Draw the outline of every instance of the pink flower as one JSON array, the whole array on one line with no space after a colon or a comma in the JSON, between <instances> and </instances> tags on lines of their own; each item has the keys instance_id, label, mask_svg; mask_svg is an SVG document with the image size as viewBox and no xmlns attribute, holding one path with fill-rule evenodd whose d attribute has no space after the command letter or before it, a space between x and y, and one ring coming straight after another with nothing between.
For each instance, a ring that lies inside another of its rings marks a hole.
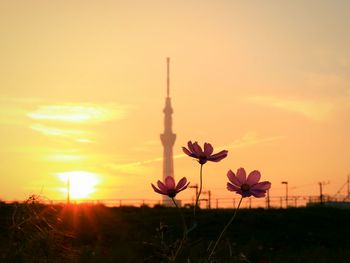
<instances>
[{"instance_id":1,"label":"pink flower","mask_svg":"<svg viewBox=\"0 0 350 263\"><path fill-rule=\"evenodd\" d=\"M202 165L206 163L208 161L218 162L226 157L229 151L225 150L221 151L215 154L211 154L213 153L213 148L211 144L209 143L204 143L204 152L202 149L198 144L197 142L192 143L190 140L188 143L188 149L184 147L182 147L184 153L190 156L191 157L198 159L198 162Z\"/></svg>"},{"instance_id":2,"label":"pink flower","mask_svg":"<svg viewBox=\"0 0 350 263\"><path fill-rule=\"evenodd\" d=\"M157 182L158 188L151 184L155 192L157 192L157 193L169 196L171 198L175 197L177 193L184 190L188 187L189 183L186 184L187 180L185 177L182 178L175 187L175 181L173 177L171 176L167 176L165 179L165 183L163 183L160 181Z\"/></svg>"},{"instance_id":3,"label":"pink flower","mask_svg":"<svg viewBox=\"0 0 350 263\"><path fill-rule=\"evenodd\" d=\"M246 178L246 172L244 168L239 168L236 175L230 170L228 171L227 176L230 182L227 183L227 190L235 192L239 194L243 197L248 197L252 195L257 198L265 196L267 190L271 188L271 183L267 181L259 182L261 175L259 171L256 170L252 171Z\"/></svg>"}]
</instances>

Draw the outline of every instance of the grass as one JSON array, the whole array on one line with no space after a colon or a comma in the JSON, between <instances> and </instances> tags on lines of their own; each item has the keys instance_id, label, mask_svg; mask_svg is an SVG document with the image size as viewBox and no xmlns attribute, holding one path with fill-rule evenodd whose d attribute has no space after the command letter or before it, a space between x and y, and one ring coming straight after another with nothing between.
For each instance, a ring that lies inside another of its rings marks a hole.
<instances>
[{"instance_id":1,"label":"grass","mask_svg":"<svg viewBox=\"0 0 350 263\"><path fill-rule=\"evenodd\" d=\"M70 206L44 205L29 201L22 204L8 204L0 203L0 262L127 262L161 262L175 240L182 237L182 226L180 217L175 208L152 208L146 207L138 208L132 207L110 208L99 205L74 205ZM349 262L350 254L350 229L348 225L350 221L350 210L321 207L307 208L271 209L243 209L238 212L236 219L227 231L218 247L216 255L217 262L281 262L285 263L312 262ZM198 226L190 234L176 262L200 262L207 248L216 238L234 211L229 209L198 210L197 215ZM191 225L193 212L189 209L183 209L187 223ZM169 246L161 246L162 242Z\"/></svg>"}]
</instances>

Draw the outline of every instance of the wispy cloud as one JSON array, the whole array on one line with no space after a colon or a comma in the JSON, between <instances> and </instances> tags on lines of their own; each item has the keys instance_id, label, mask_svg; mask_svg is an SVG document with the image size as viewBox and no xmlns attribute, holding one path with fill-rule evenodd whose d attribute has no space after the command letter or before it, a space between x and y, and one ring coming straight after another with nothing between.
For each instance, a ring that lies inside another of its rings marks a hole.
<instances>
[{"instance_id":1,"label":"wispy cloud","mask_svg":"<svg viewBox=\"0 0 350 263\"><path fill-rule=\"evenodd\" d=\"M49 161L56 162L78 162L83 161L87 159L87 156L85 156L81 154L72 154L62 153L59 153L55 154L47 155L44 159Z\"/></svg>"},{"instance_id":2,"label":"wispy cloud","mask_svg":"<svg viewBox=\"0 0 350 263\"><path fill-rule=\"evenodd\" d=\"M72 129L64 129L51 127L41 124L34 124L30 126L30 128L41 133L45 135L52 136L59 136L68 137L75 136L79 136L87 134L87 132L82 130Z\"/></svg>"},{"instance_id":3,"label":"wispy cloud","mask_svg":"<svg viewBox=\"0 0 350 263\"><path fill-rule=\"evenodd\" d=\"M19 125L28 123L30 120L39 121L46 121L58 123L87 124L95 124L103 122L126 118L127 112L133 106L113 103L55 103L51 104L46 102L41 98L36 98L6 97L0 97L0 124Z\"/></svg>"},{"instance_id":4,"label":"wispy cloud","mask_svg":"<svg viewBox=\"0 0 350 263\"><path fill-rule=\"evenodd\" d=\"M265 143L278 141L282 140L286 138L286 136L282 135L273 136L260 138L256 132L254 132L250 131L250 132L245 133L241 138L236 140L232 143L221 147L218 149L230 149L235 148L233 149L249 147L256 145Z\"/></svg>"},{"instance_id":5,"label":"wispy cloud","mask_svg":"<svg viewBox=\"0 0 350 263\"><path fill-rule=\"evenodd\" d=\"M27 116L35 120L58 121L62 122L79 123L96 123L118 119L124 118L125 114L125 107L115 105L115 104L76 104L69 104L47 105L38 106L37 110L28 113Z\"/></svg>"},{"instance_id":6,"label":"wispy cloud","mask_svg":"<svg viewBox=\"0 0 350 263\"><path fill-rule=\"evenodd\" d=\"M324 101L316 101L304 99L294 99L277 97L269 96L254 96L246 98L246 101L260 105L279 109L294 113L296 113L313 120L320 121L324 120L329 118L334 109L334 104L330 102Z\"/></svg>"},{"instance_id":7,"label":"wispy cloud","mask_svg":"<svg viewBox=\"0 0 350 263\"><path fill-rule=\"evenodd\" d=\"M248 147L253 146L259 144L281 140L286 138L286 136L273 136L269 137L259 138L257 133L253 132L247 132L243 137L223 146L215 147L218 151L226 149L226 150L234 148L234 149ZM119 164L110 163L110 164L106 165L113 170L120 171L129 171L133 169L138 166L142 166L154 163L163 161L163 157L158 157L152 159L141 161L127 163ZM174 159L178 159L188 157L186 154L180 153L182 154L177 154L173 156Z\"/></svg>"},{"instance_id":8,"label":"wispy cloud","mask_svg":"<svg viewBox=\"0 0 350 263\"><path fill-rule=\"evenodd\" d=\"M29 126L31 129L40 133L47 136L55 136L59 137L68 138L73 141L75 141L81 143L88 143L92 142L90 133L88 131L76 129L66 129L54 127L49 126L41 124L33 124Z\"/></svg>"},{"instance_id":9,"label":"wispy cloud","mask_svg":"<svg viewBox=\"0 0 350 263\"><path fill-rule=\"evenodd\" d=\"M152 159L141 161L132 162L126 163L118 164L110 163L106 166L114 170L123 171L128 171L133 168L131 167L146 165L151 164L157 162L163 161L163 158L161 157L157 157ZM180 154L173 157L175 158L179 158ZM182 156L184 156L185 155L180 155Z\"/></svg>"},{"instance_id":10,"label":"wispy cloud","mask_svg":"<svg viewBox=\"0 0 350 263\"><path fill-rule=\"evenodd\" d=\"M126 118L127 110L131 107L126 105L121 105L113 103L66 103L37 105L35 110L27 111L24 116L26 116L29 122L33 121L41 123L28 124L31 129L44 135L65 138L78 143L89 143L93 142L94 131L90 127L88 131L85 125L97 125L99 123Z\"/></svg>"}]
</instances>

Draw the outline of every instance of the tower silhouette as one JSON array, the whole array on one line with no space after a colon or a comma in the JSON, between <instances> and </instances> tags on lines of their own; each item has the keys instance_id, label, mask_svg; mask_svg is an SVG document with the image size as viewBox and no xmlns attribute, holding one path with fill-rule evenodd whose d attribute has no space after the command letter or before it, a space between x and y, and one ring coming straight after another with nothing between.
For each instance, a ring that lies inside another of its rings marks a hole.
<instances>
[{"instance_id":1,"label":"tower silhouette","mask_svg":"<svg viewBox=\"0 0 350 263\"><path fill-rule=\"evenodd\" d=\"M173 146L175 142L176 138L176 134L173 133L172 128L172 116L173 110L171 106L170 89L170 68L169 70L170 64L170 59L169 56L166 60L167 66L167 91L166 95L165 106L163 110L164 116L164 132L160 136L161 141L163 146L163 182L168 175L174 177L173 152ZM171 200L168 196L163 196L163 204L168 206L172 204Z\"/></svg>"}]
</instances>

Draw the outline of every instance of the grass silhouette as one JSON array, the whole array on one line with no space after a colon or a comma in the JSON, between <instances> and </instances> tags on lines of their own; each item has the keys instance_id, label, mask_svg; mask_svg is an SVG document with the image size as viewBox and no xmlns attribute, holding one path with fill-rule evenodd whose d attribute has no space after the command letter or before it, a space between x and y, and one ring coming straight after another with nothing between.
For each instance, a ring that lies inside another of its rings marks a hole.
<instances>
[{"instance_id":1,"label":"grass silhouette","mask_svg":"<svg viewBox=\"0 0 350 263\"><path fill-rule=\"evenodd\" d=\"M182 235L182 226L175 208L166 208L159 206L152 208L145 206L140 208L132 207L109 208L102 205L44 205L35 197L31 197L26 202L9 204L0 203L0 262L163 262L160 255L167 251L160 251L160 234L164 241L169 243ZM216 251L217 262L320 262L347 262L350 257L350 229L347 224L350 220L350 210L321 207L263 210L265 209L240 209L234 225L227 230ZM233 212L231 209L214 209L210 210L197 210L199 224L196 231L191 234L176 262L200 262L203 255L201 254L216 237L222 226L231 216ZM183 209L185 219L192 220L192 209Z\"/></svg>"}]
</instances>

